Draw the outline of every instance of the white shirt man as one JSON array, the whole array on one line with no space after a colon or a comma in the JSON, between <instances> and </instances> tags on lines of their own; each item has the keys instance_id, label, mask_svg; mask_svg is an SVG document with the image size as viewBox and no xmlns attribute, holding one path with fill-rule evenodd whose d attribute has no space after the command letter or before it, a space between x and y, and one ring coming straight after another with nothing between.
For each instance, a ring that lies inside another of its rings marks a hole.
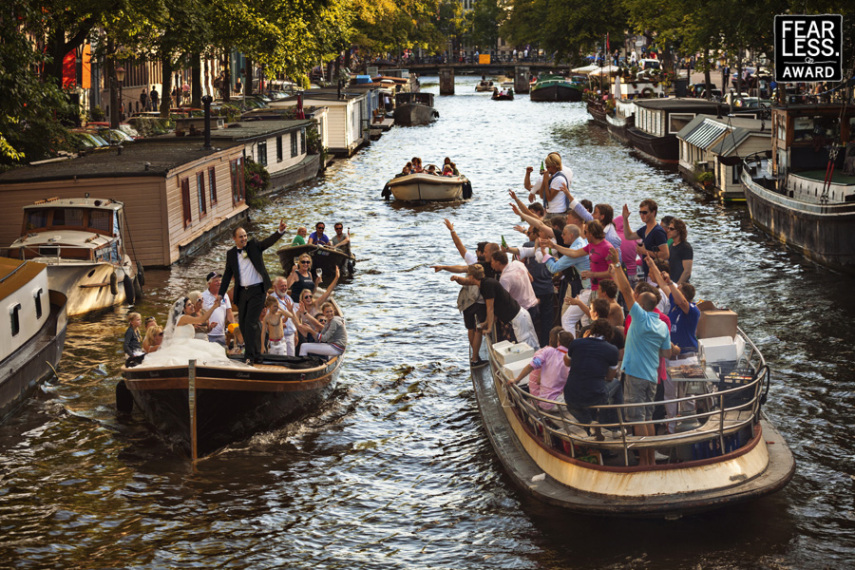
<instances>
[{"instance_id":1,"label":"white shirt man","mask_svg":"<svg viewBox=\"0 0 855 570\"><path fill-rule=\"evenodd\" d=\"M215 325L208 333L208 340L226 346L225 327L235 320L232 310L232 306L229 298L226 294L223 298L219 307L213 312L209 318L209 323ZM221 277L219 273L215 272L210 272L207 277L208 288L202 293L202 309L206 311L215 304L218 295L218 291L221 284Z\"/></svg>"},{"instance_id":2,"label":"white shirt man","mask_svg":"<svg viewBox=\"0 0 855 570\"><path fill-rule=\"evenodd\" d=\"M273 281L274 296L283 310L294 313L294 303L287 291L287 282L284 277L280 276ZM285 354L291 356L295 356L295 342L297 329L293 319L289 318L285 321L283 339L285 346Z\"/></svg>"}]
</instances>

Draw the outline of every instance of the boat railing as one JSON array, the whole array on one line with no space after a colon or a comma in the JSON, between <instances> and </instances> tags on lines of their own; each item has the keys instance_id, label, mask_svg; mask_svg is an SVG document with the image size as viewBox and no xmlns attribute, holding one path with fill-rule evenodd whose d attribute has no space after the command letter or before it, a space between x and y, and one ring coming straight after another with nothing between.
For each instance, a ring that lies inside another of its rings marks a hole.
<instances>
[{"instance_id":1,"label":"boat railing","mask_svg":"<svg viewBox=\"0 0 855 570\"><path fill-rule=\"evenodd\" d=\"M764 150L746 156L743 160L743 169L742 176L747 178L747 182L753 182L760 185L769 190L776 191L778 186L776 178L770 169L772 150Z\"/></svg>"},{"instance_id":2,"label":"boat railing","mask_svg":"<svg viewBox=\"0 0 855 570\"><path fill-rule=\"evenodd\" d=\"M601 420L610 414L612 419L588 423L578 421L565 402L558 402L535 396L517 384L509 384L505 372L499 372L503 405L512 407L528 430L547 447L575 458L580 454L589 455L591 450L623 453L625 464L629 466L629 453L635 449L671 450L681 446L692 446L694 455L700 458L720 455L736 450L749 441L743 434L759 422L761 407L768 392L770 373L761 353L749 338L739 331L746 343L744 356L737 362L721 368L719 378L701 378L689 381L702 389L700 393L652 403L618 404L591 406ZM629 409L663 405L679 412L675 415L655 420L631 421L626 419ZM669 423L674 429L660 435L644 436L632 435L636 426L655 426ZM730 383L738 383L733 387L728 387Z\"/></svg>"},{"instance_id":3,"label":"boat railing","mask_svg":"<svg viewBox=\"0 0 855 570\"><path fill-rule=\"evenodd\" d=\"M40 244L34 247L26 246L5 248L6 253L17 249L17 257L24 259L40 258L51 259L58 263L63 259L84 260L92 260L94 251L99 260L111 261L110 256L98 256L98 251L89 246L60 244ZM104 247L99 249L104 252Z\"/></svg>"}]
</instances>

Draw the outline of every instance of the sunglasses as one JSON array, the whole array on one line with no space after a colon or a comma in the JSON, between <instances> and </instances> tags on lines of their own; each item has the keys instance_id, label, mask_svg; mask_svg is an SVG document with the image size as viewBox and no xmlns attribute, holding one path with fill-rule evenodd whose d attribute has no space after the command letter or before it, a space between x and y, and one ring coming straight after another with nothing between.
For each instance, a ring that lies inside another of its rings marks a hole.
<instances>
[{"instance_id":1,"label":"sunglasses","mask_svg":"<svg viewBox=\"0 0 855 570\"><path fill-rule=\"evenodd\" d=\"M316 229L320 230L324 230L325 228L325 226L316 226Z\"/></svg>"},{"instance_id":2,"label":"sunglasses","mask_svg":"<svg viewBox=\"0 0 855 570\"><path fill-rule=\"evenodd\" d=\"M302 300L311 299L312 297L312 295L305 295L301 297Z\"/></svg>"},{"instance_id":3,"label":"sunglasses","mask_svg":"<svg viewBox=\"0 0 855 570\"><path fill-rule=\"evenodd\" d=\"M340 226L337 226L333 229L338 230L340 230L344 228Z\"/></svg>"},{"instance_id":4,"label":"sunglasses","mask_svg":"<svg viewBox=\"0 0 855 570\"><path fill-rule=\"evenodd\" d=\"M164 333L157 333L156 337L157 336L160 336L158 337L164 336Z\"/></svg>"},{"instance_id":5,"label":"sunglasses","mask_svg":"<svg viewBox=\"0 0 855 570\"><path fill-rule=\"evenodd\" d=\"M639 213L641 215L645 215L649 213L647 210L640 210Z\"/></svg>"},{"instance_id":6,"label":"sunglasses","mask_svg":"<svg viewBox=\"0 0 855 570\"><path fill-rule=\"evenodd\" d=\"M300 264L306 264L306 265L310 264L310 261L304 261L306 260L302 261L301 260Z\"/></svg>"},{"instance_id":7,"label":"sunglasses","mask_svg":"<svg viewBox=\"0 0 855 570\"><path fill-rule=\"evenodd\" d=\"M323 319L318 319L319 322L323 324L324 324L328 321L327 320L322 318Z\"/></svg>"}]
</instances>

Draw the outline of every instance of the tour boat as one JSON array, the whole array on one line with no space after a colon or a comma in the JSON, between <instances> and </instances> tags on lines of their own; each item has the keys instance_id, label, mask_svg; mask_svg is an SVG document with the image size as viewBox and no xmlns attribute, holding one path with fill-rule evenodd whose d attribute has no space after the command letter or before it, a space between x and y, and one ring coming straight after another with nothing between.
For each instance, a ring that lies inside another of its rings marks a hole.
<instances>
[{"instance_id":1,"label":"tour boat","mask_svg":"<svg viewBox=\"0 0 855 570\"><path fill-rule=\"evenodd\" d=\"M498 88L494 88L493 91L492 100L501 101L514 101L514 93L513 89L509 89L500 91Z\"/></svg>"},{"instance_id":2,"label":"tour boat","mask_svg":"<svg viewBox=\"0 0 855 570\"><path fill-rule=\"evenodd\" d=\"M622 420L624 410L634 404L599 407L618 410L616 423L582 424L568 411L567 405L533 396L526 387L506 381L517 376L531 359L532 349L507 342L488 344L489 366L471 369L475 393L485 430L503 466L519 489L543 501L579 513L612 516L663 517L672 518L764 496L783 488L793 476L795 464L791 450L762 410L770 382L769 369L758 349L740 329L736 337L710 340L709 359L671 370L672 378L683 386L680 399L670 401L679 406L680 414L671 420L658 420L654 423L675 422L674 433L643 437L632 435L632 424ZM668 457L651 466L639 466L633 452L650 448ZM736 361L710 361L715 346L743 351Z\"/></svg>"},{"instance_id":3,"label":"tour boat","mask_svg":"<svg viewBox=\"0 0 855 570\"><path fill-rule=\"evenodd\" d=\"M546 102L572 102L581 101L585 86L581 83L571 81L562 76L556 75L543 75L538 78L536 83L531 87L530 96L531 101Z\"/></svg>"},{"instance_id":4,"label":"tour boat","mask_svg":"<svg viewBox=\"0 0 855 570\"><path fill-rule=\"evenodd\" d=\"M393 195L396 200L411 202L430 201L444 201L465 200L471 198L472 194L471 184L466 177L461 175L453 176L445 176L420 172L394 178L388 181L381 194L386 199Z\"/></svg>"},{"instance_id":5,"label":"tour boat","mask_svg":"<svg viewBox=\"0 0 855 570\"><path fill-rule=\"evenodd\" d=\"M0 420L6 418L37 386L40 382L55 373L55 368L61 357L66 331L66 296L60 292L50 289L48 283L47 266L37 262L0 257L0 296L4 309L4 316L0 320Z\"/></svg>"},{"instance_id":6,"label":"tour boat","mask_svg":"<svg viewBox=\"0 0 855 570\"><path fill-rule=\"evenodd\" d=\"M232 356L237 366L198 363L194 365L151 367L139 366L121 368L123 379L117 387L117 409L127 413L136 405L148 421L173 447L181 449L191 458L206 456L230 444L245 440L257 433L272 431L314 411L333 393L345 354L328 358L316 356L283 356L264 354L262 363L239 365L243 355ZM342 315L339 307L333 302L337 314ZM125 395L129 391L132 400L128 401Z\"/></svg>"},{"instance_id":7,"label":"tour boat","mask_svg":"<svg viewBox=\"0 0 855 570\"><path fill-rule=\"evenodd\" d=\"M413 92L401 92L396 94L395 99L395 104L394 117L396 125L405 126L413 126L426 125L435 121L439 116L438 112L433 108L434 102L434 95L431 93Z\"/></svg>"},{"instance_id":8,"label":"tour boat","mask_svg":"<svg viewBox=\"0 0 855 570\"><path fill-rule=\"evenodd\" d=\"M749 214L753 223L773 238L797 251L812 261L851 273L855 271L855 150L850 123L855 115L855 109L844 109L839 105L792 105L785 108L775 108L772 112L772 151L748 156L743 163L741 179ZM837 146L834 141L838 128L843 145ZM843 122L839 119L845 111Z\"/></svg>"},{"instance_id":9,"label":"tour boat","mask_svg":"<svg viewBox=\"0 0 855 570\"><path fill-rule=\"evenodd\" d=\"M64 293L67 297L67 315L78 315L124 303L131 304L142 294L143 277L141 265L133 263L126 250L124 236L126 230L123 203L109 199L86 198L46 199L24 207L24 221L21 235L7 250L10 257L36 261L47 265L49 288Z\"/></svg>"},{"instance_id":10,"label":"tour boat","mask_svg":"<svg viewBox=\"0 0 855 570\"><path fill-rule=\"evenodd\" d=\"M322 282L330 282L335 276L335 269L338 268L341 276L354 274L355 257L348 251L330 246L305 244L303 245L292 245L281 248L277 251L286 278L294 267L295 260L305 253L312 257L312 271L322 270Z\"/></svg>"}]
</instances>

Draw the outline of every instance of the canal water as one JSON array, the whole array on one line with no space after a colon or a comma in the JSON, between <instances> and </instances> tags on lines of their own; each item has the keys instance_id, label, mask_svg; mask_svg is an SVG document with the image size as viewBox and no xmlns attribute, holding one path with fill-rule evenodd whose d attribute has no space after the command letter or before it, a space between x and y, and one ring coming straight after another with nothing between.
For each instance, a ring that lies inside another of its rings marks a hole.
<instances>
[{"instance_id":1,"label":"canal water","mask_svg":"<svg viewBox=\"0 0 855 570\"><path fill-rule=\"evenodd\" d=\"M347 315L350 344L336 393L317 413L298 424L253 438L200 463L197 471L153 434L139 415L120 420L114 414L114 393L127 308L72 321L59 374L0 429L0 568L67 568L836 568L855 558L853 483L855 376L852 371L855 312L851 279L808 264L753 229L743 208L724 208L691 190L674 172L647 165L589 121L582 103L531 103L525 95L512 102L494 102L473 90L477 79L458 78L457 96L436 98L440 120L430 127L396 128L349 160L336 160L324 179L278 196L254 215L249 234L264 237L284 218L292 229L340 221L351 231L358 263L355 278L334 292ZM694 281L699 297L734 310L773 368L774 380L766 410L792 447L798 462L796 477L782 493L744 505L676 520L631 521L575 516L539 503L518 492L498 463L481 425L469 375L466 334L455 306L457 286L429 266L460 261L442 219L449 218L469 248L482 240L520 242L508 204L508 189L521 190L525 165L537 166L549 151L559 151L574 172L573 194L620 208L628 202L636 226L638 201L655 198L661 212L686 219L695 253ZM437 165L448 155L471 180L475 197L468 203L414 207L382 201L382 185L414 155ZM224 267L226 240L189 264L147 273L146 297L136 310L164 322L167 309L178 296L203 287L206 272ZM280 270L274 250L265 255L271 273ZM435 79L425 78L424 90L438 92Z\"/></svg>"}]
</instances>

